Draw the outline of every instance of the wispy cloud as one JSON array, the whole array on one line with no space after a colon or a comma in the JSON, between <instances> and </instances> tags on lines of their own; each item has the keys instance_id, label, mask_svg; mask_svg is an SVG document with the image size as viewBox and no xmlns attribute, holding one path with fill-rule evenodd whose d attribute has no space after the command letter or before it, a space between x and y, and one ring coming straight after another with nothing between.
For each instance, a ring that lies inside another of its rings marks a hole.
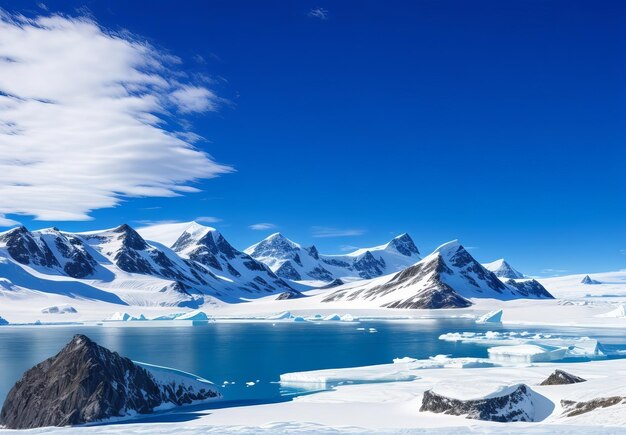
<instances>
[{"instance_id":1,"label":"wispy cloud","mask_svg":"<svg viewBox=\"0 0 626 435\"><path fill-rule=\"evenodd\" d=\"M557 269L547 268L541 270L541 274L548 275L552 275L556 276L567 272L570 270L561 269Z\"/></svg>"},{"instance_id":2,"label":"wispy cloud","mask_svg":"<svg viewBox=\"0 0 626 435\"><path fill-rule=\"evenodd\" d=\"M366 232L361 229L341 229L330 227L315 226L311 228L313 237L322 238L339 237L358 236L362 235Z\"/></svg>"},{"instance_id":3,"label":"wispy cloud","mask_svg":"<svg viewBox=\"0 0 626 435\"><path fill-rule=\"evenodd\" d=\"M620 250L619 252L624 255L626 255L626 249L620 249Z\"/></svg>"},{"instance_id":4,"label":"wispy cloud","mask_svg":"<svg viewBox=\"0 0 626 435\"><path fill-rule=\"evenodd\" d=\"M314 8L309 11L308 16L322 20L327 20L328 18L328 10L324 8Z\"/></svg>"},{"instance_id":5,"label":"wispy cloud","mask_svg":"<svg viewBox=\"0 0 626 435\"><path fill-rule=\"evenodd\" d=\"M269 230L277 228L277 225L270 223L257 223L249 226L250 229L255 230L262 231Z\"/></svg>"},{"instance_id":6,"label":"wispy cloud","mask_svg":"<svg viewBox=\"0 0 626 435\"><path fill-rule=\"evenodd\" d=\"M343 252L351 252L356 250L360 248L359 247L350 245L342 245L338 248Z\"/></svg>"},{"instance_id":7,"label":"wispy cloud","mask_svg":"<svg viewBox=\"0 0 626 435\"><path fill-rule=\"evenodd\" d=\"M199 216L201 217L196 217L194 220L199 223L217 223L222 221L222 219L217 217L211 216Z\"/></svg>"},{"instance_id":8,"label":"wispy cloud","mask_svg":"<svg viewBox=\"0 0 626 435\"><path fill-rule=\"evenodd\" d=\"M117 205L125 197L169 197L197 191L193 181L217 176L233 171L230 167L216 163L207 153L193 146L196 136L171 131L165 124L172 114L187 114L217 110L221 100L213 91L179 71L180 60L125 32L115 33L102 28L90 19L51 15L30 19L0 11L0 199L0 219L6 220L6 214L29 215L41 220L89 220L91 211Z\"/></svg>"}]
</instances>

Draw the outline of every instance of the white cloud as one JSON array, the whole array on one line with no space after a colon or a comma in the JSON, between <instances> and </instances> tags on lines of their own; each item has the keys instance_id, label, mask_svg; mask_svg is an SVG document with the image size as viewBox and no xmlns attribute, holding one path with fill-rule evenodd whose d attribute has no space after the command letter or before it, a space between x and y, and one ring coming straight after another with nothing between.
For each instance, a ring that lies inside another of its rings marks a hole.
<instances>
[{"instance_id":1,"label":"white cloud","mask_svg":"<svg viewBox=\"0 0 626 435\"><path fill-rule=\"evenodd\" d=\"M230 167L218 164L207 154L191 145L196 136L166 130L165 121L173 112L188 113L215 110L220 99L210 90L191 82L176 67L179 60L128 34L111 33L87 18L72 18L56 15L29 19L0 12L0 219L9 214L30 215L42 220L88 220L93 209L117 206L124 197L169 197L198 190L192 184L195 180L210 178L233 171Z\"/></svg>"},{"instance_id":2,"label":"white cloud","mask_svg":"<svg viewBox=\"0 0 626 435\"><path fill-rule=\"evenodd\" d=\"M313 237L322 238L338 237L357 236L364 235L365 231L361 229L341 229L329 227L315 226L312 229L313 233Z\"/></svg>"},{"instance_id":3,"label":"white cloud","mask_svg":"<svg viewBox=\"0 0 626 435\"><path fill-rule=\"evenodd\" d=\"M210 216L201 216L195 218L195 221L199 223L215 223L220 222L223 220L221 219L216 217Z\"/></svg>"},{"instance_id":4,"label":"white cloud","mask_svg":"<svg viewBox=\"0 0 626 435\"><path fill-rule=\"evenodd\" d=\"M310 17L317 18L321 20L327 20L328 18L328 10L324 8L315 8L310 10L308 14Z\"/></svg>"},{"instance_id":5,"label":"white cloud","mask_svg":"<svg viewBox=\"0 0 626 435\"><path fill-rule=\"evenodd\" d=\"M203 87L193 86L184 86L171 93L170 97L173 103L177 105L178 109L181 113L200 113L208 111L216 111L219 104L222 100L211 91Z\"/></svg>"},{"instance_id":6,"label":"white cloud","mask_svg":"<svg viewBox=\"0 0 626 435\"><path fill-rule=\"evenodd\" d=\"M255 230L261 231L274 229L277 228L277 225L270 223L257 223L249 226L250 229Z\"/></svg>"},{"instance_id":7,"label":"white cloud","mask_svg":"<svg viewBox=\"0 0 626 435\"><path fill-rule=\"evenodd\" d=\"M340 249L342 252L351 252L355 251L359 249L359 247L351 245L342 245L341 244Z\"/></svg>"}]
</instances>

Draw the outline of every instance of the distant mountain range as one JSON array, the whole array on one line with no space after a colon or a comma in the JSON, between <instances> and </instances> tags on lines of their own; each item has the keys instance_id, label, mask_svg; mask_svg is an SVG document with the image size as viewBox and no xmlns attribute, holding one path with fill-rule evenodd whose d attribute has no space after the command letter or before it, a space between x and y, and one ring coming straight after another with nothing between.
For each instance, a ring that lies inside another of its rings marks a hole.
<instances>
[{"instance_id":1,"label":"distant mountain range","mask_svg":"<svg viewBox=\"0 0 626 435\"><path fill-rule=\"evenodd\" d=\"M42 292L120 304L147 306L152 305L197 307L209 303L233 303L274 295L277 300L304 297L303 291L315 288L330 291L324 301L374 300L381 306L395 308L440 308L469 306L471 298L491 297L501 299L551 297L537 281L508 279L505 283L489 270L481 265L457 242L448 243L423 259L410 236L404 233L386 244L341 255L320 254L315 246L303 247L278 233L272 235L242 252L233 247L216 229L193 222L169 229L169 241L176 240L169 246L147 239L127 224L107 230L78 233L65 232L55 228L32 231L18 227L0 234L0 292ZM503 278L519 278L523 276L500 259L496 272ZM151 239L159 234L147 232Z\"/></svg>"},{"instance_id":2,"label":"distant mountain range","mask_svg":"<svg viewBox=\"0 0 626 435\"><path fill-rule=\"evenodd\" d=\"M288 239L279 233L275 233L258 243L248 248L244 252L267 265L280 277L295 281L301 281L312 280L330 282L336 279L343 280L369 279L404 269L420 260L419 252L409 234L402 234L384 245L363 249L344 255L321 255L315 246L304 247Z\"/></svg>"}]
</instances>

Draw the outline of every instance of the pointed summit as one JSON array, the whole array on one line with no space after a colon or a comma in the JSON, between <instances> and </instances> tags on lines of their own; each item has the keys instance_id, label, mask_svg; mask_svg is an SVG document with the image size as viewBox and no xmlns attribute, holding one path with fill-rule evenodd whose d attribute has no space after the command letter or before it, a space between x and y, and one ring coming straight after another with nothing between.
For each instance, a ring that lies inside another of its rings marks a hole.
<instances>
[{"instance_id":1,"label":"pointed summit","mask_svg":"<svg viewBox=\"0 0 626 435\"><path fill-rule=\"evenodd\" d=\"M588 275L587 275L582 279L581 283L587 285L594 285L601 284L601 282L594 280Z\"/></svg>"},{"instance_id":2,"label":"pointed summit","mask_svg":"<svg viewBox=\"0 0 626 435\"><path fill-rule=\"evenodd\" d=\"M387 245L387 248L393 249L399 253L408 257L415 255L419 255L420 253L414 242L408 233L404 233L392 239Z\"/></svg>"},{"instance_id":3,"label":"pointed summit","mask_svg":"<svg viewBox=\"0 0 626 435\"><path fill-rule=\"evenodd\" d=\"M524 278L524 275L515 269L507 262L503 259L499 259L491 263L483 264L484 267L492 272L500 278L515 279L520 279Z\"/></svg>"}]
</instances>

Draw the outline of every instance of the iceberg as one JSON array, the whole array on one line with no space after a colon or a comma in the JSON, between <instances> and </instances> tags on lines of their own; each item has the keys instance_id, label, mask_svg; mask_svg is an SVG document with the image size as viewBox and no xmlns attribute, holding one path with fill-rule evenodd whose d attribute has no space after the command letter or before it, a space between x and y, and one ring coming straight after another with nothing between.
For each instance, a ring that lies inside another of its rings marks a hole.
<instances>
[{"instance_id":1,"label":"iceberg","mask_svg":"<svg viewBox=\"0 0 626 435\"><path fill-rule=\"evenodd\" d=\"M5 319L1 317L0 318L0 326L7 325L10 323Z\"/></svg>"},{"instance_id":2,"label":"iceberg","mask_svg":"<svg viewBox=\"0 0 626 435\"><path fill-rule=\"evenodd\" d=\"M207 321L210 319L209 318L205 312L198 310L194 310L176 317L176 320L186 320L203 321Z\"/></svg>"},{"instance_id":3,"label":"iceberg","mask_svg":"<svg viewBox=\"0 0 626 435\"><path fill-rule=\"evenodd\" d=\"M129 321L133 317L129 314L124 312L116 312L107 320L114 321Z\"/></svg>"},{"instance_id":4,"label":"iceberg","mask_svg":"<svg viewBox=\"0 0 626 435\"><path fill-rule=\"evenodd\" d=\"M294 317L289 311L286 311L281 313L266 317L266 320L281 320L290 319Z\"/></svg>"},{"instance_id":5,"label":"iceberg","mask_svg":"<svg viewBox=\"0 0 626 435\"><path fill-rule=\"evenodd\" d=\"M506 363L526 363L556 361L563 359L568 349L567 347L560 347L532 344L523 344L525 345L507 346L497 346L488 349L489 359L497 362Z\"/></svg>"},{"instance_id":6,"label":"iceberg","mask_svg":"<svg viewBox=\"0 0 626 435\"><path fill-rule=\"evenodd\" d=\"M346 322L352 322L357 321L359 320L352 315L350 314L343 314L345 315L341 316L340 320Z\"/></svg>"},{"instance_id":7,"label":"iceberg","mask_svg":"<svg viewBox=\"0 0 626 435\"><path fill-rule=\"evenodd\" d=\"M322 320L327 321L340 321L341 319L341 317L337 314L332 314L327 316Z\"/></svg>"},{"instance_id":8,"label":"iceberg","mask_svg":"<svg viewBox=\"0 0 626 435\"><path fill-rule=\"evenodd\" d=\"M480 317L476 320L476 323L481 323L479 324L488 323L501 323L502 315L503 315L503 311L504 310L500 309L488 313Z\"/></svg>"}]
</instances>

